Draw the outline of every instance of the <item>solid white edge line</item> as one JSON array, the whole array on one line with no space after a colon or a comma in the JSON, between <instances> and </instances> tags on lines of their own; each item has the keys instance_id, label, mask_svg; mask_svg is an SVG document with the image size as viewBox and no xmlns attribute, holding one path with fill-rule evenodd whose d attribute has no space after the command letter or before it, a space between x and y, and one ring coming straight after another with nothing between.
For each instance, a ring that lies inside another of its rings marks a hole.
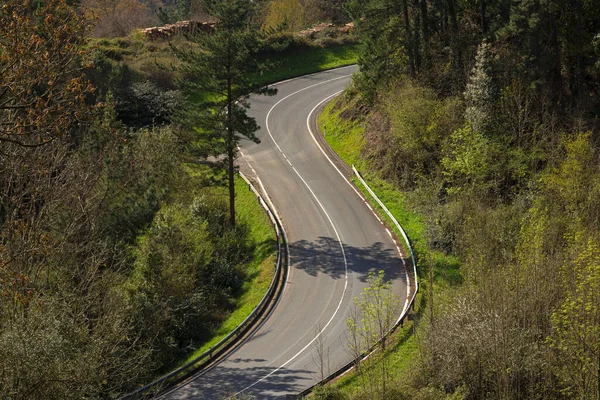
<instances>
[{"instance_id":1,"label":"solid white edge line","mask_svg":"<svg viewBox=\"0 0 600 400\"><path fill-rule=\"evenodd\" d=\"M404 307L401 315L396 324L398 324L405 315L411 302L415 300L418 289L418 280L414 255L410 242L406 233L400 224L383 203L372 190L368 184L364 180L353 164L352 168L356 176L367 190L389 216L401 233L405 241L410 254L411 259L413 266L415 285L415 290L410 301L408 299L410 295L410 277L408 273L406 274L407 284L407 300ZM403 257L402 261L406 269L406 265Z\"/></svg>"},{"instance_id":2,"label":"solid white edge line","mask_svg":"<svg viewBox=\"0 0 600 400\"><path fill-rule=\"evenodd\" d=\"M324 150L320 144L311 128L310 124L310 120L314 112L318 108L324 103L339 95L343 90L335 93L331 95L324 99L315 106L311 111L308 116L306 121L308 130L317 146L329 162L340 175L349 185L354 191L367 205L370 209L370 207L364 196L355 188L347 178L339 169L329 156Z\"/></svg>"},{"instance_id":3,"label":"solid white edge line","mask_svg":"<svg viewBox=\"0 0 600 400\"><path fill-rule=\"evenodd\" d=\"M247 159L248 164L254 173L259 185L261 188L269 204L275 215L274 216L278 221L282 231L283 238L286 248L286 261L288 273L288 279L289 277L290 258L289 251L289 245L286 232L278 212L271 200L262 182ZM253 330L251 334L235 345L231 352L232 353L241 347L249 340L253 338L255 334L269 319L278 306L286 290L288 282L286 278L283 283L283 287L280 295L277 299L274 306L269 311L269 312ZM205 374L217 367L220 363L213 364L213 365L197 374L194 374L190 377L171 389L160 395L157 399L163 399L171 394L193 382L196 378ZM261 195L259 200L264 201Z\"/></svg>"}]
</instances>

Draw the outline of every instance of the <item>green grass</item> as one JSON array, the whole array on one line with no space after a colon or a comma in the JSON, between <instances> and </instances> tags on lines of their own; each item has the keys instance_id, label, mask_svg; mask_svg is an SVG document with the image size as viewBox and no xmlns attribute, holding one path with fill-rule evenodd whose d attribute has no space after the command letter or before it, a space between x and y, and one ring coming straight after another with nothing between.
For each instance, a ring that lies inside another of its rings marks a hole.
<instances>
[{"instance_id":1,"label":"green grass","mask_svg":"<svg viewBox=\"0 0 600 400\"><path fill-rule=\"evenodd\" d=\"M235 309L214 332L214 335L185 360L182 364L191 361L216 344L236 328L252 311L259 303L267 291L274 275L277 256L277 247L273 227L263 208L259 204L254 194L240 177L236 177L236 210L238 223L246 223L250 228L250 239L255 246L253 258L246 267L247 278L242 287L241 295L235 302Z\"/></svg>"},{"instance_id":2,"label":"green grass","mask_svg":"<svg viewBox=\"0 0 600 400\"><path fill-rule=\"evenodd\" d=\"M168 369L173 369L194 359L212 347L234 330L252 311L261 300L267 291L275 271L274 268L277 257L276 243L273 228L269 219L252 192L241 178L236 178L236 207L238 222L247 224L250 228L250 239L256 247L251 261L246 266L246 279L238 296L234 301L233 310L203 343L196 343L199 347L186 358L181 359ZM356 62L358 48L356 44L349 45L332 45L327 47L309 46L299 48L294 51L286 51L273 57L274 61L281 61L277 70L258 78L263 83L290 78L294 76L332 68ZM96 46L114 61L127 65L138 74L145 75L153 73L161 69L158 65L173 65L177 63L166 42L150 42L137 38L119 38L117 39L101 39L89 45ZM199 171L194 166L183 166L186 171L199 187L203 186L202 182L208 178L204 169ZM188 46L188 44L179 39L177 45ZM186 198L187 194L181 193L179 197ZM211 188L219 192L224 188ZM223 190L222 196L227 196Z\"/></svg>"},{"instance_id":3,"label":"green grass","mask_svg":"<svg viewBox=\"0 0 600 400\"><path fill-rule=\"evenodd\" d=\"M391 339L391 348L387 351L385 355L390 363L391 374L392 378L398 378L409 371L419 354L419 350L417 340L413 334L414 326L415 321L411 320L406 322L402 327L397 330ZM350 395L360 391L361 387L361 379L353 372L346 375L334 382L335 387L342 392Z\"/></svg>"},{"instance_id":4,"label":"green grass","mask_svg":"<svg viewBox=\"0 0 600 400\"><path fill-rule=\"evenodd\" d=\"M326 46L308 45L290 48L279 53L275 53L268 56L260 55L260 59L273 65L272 69L261 74L251 75L252 80L259 85L264 85L276 82L290 78L344 66L355 64L358 60L359 44L355 43L348 44L331 44ZM190 101L198 101L202 98L200 95L196 98L192 97Z\"/></svg>"},{"instance_id":5,"label":"green grass","mask_svg":"<svg viewBox=\"0 0 600 400\"><path fill-rule=\"evenodd\" d=\"M270 56L269 61L275 64L276 67L260 76L255 78L262 84L271 83L292 77L312 73L356 63L358 58L359 48L359 44L355 43L349 44L337 44L320 47L316 46L296 47Z\"/></svg>"},{"instance_id":6,"label":"green grass","mask_svg":"<svg viewBox=\"0 0 600 400\"><path fill-rule=\"evenodd\" d=\"M325 138L334 151L350 166L355 165L360 169L364 163L361 158L361 153L365 143L364 136L365 127L363 122L357 121L344 121L339 117L340 111L332 112L332 109L335 102L331 102L326 105L325 109L319 116L318 121L321 131L325 133Z\"/></svg>"},{"instance_id":7,"label":"green grass","mask_svg":"<svg viewBox=\"0 0 600 400\"><path fill-rule=\"evenodd\" d=\"M447 300L455 288L462 280L457 259L453 256L428 249L425 232L426 228L424 216L410 207L406 195L400 191L391 183L379 177L369 166L363 155L366 124L362 115L350 120L340 115L352 107L352 103L346 104L343 98L330 102L325 108L318 119L321 132L325 131L325 138L334 151L349 165L354 164L370 187L395 217L406 232L416 253L420 290L415 302L415 311L411 319L392 336L392 348L384 355L390 363L393 377L398 378L402 376L413 368L420 353L414 331L418 335L425 332L428 318L424 318L428 302L427 272L423 270L427 264L434 266L434 287L435 299L438 304ZM354 372L345 376L334 383L335 387L349 395L360 390L361 380ZM358 180L354 177L354 183L363 193L377 212L394 231L400 239L401 235L388 216L374 200ZM337 101L341 102L341 106L336 105Z\"/></svg>"}]
</instances>

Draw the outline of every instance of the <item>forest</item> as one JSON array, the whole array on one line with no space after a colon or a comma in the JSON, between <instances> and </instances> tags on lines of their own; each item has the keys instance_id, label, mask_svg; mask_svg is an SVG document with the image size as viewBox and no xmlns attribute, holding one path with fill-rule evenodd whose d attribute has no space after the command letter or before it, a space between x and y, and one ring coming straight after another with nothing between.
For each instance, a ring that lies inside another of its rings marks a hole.
<instances>
[{"instance_id":1,"label":"forest","mask_svg":"<svg viewBox=\"0 0 600 400\"><path fill-rule=\"evenodd\" d=\"M357 388L348 391L343 384L319 391L322 398L383 399L599 399L600 392L600 5L595 1L482 0L474 1L438 0L349 0L343 8L355 22L362 49L359 58L360 72L354 77L352 86L325 111L328 133L361 168L391 186L396 198L404 198L407 209L422 219L422 238L416 244L422 289L415 352L403 374L389 373L394 379L359 377ZM460 276L449 286L441 287L452 258L458 261Z\"/></svg>"}]
</instances>

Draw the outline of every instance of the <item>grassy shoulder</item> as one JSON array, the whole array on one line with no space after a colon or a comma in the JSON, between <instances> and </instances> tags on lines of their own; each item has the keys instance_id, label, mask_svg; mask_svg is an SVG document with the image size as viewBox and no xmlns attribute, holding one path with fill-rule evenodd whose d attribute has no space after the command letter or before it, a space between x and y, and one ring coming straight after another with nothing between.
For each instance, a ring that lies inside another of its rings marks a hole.
<instances>
[{"instance_id":1,"label":"grassy shoulder","mask_svg":"<svg viewBox=\"0 0 600 400\"><path fill-rule=\"evenodd\" d=\"M427 310L430 300L430 288L428 278L428 268L432 265L434 274L433 287L434 297L437 302L444 302L455 288L462 280L456 258L428 249L425 233L426 228L424 216L410 207L406 194L401 192L391 183L378 176L377 172L369 168L369 162L364 158L365 134L366 124L362 118L347 118L345 115L352 106L339 98L330 102L319 116L318 121L321 132L325 132L325 138L334 151L349 165L355 165L366 181L406 231L416 254L420 289L415 302L415 310L407 322L393 334L390 348L384 356L389 365L392 378L399 379L413 369L419 358L419 338L425 331L429 319ZM344 376L333 384L335 388L350 396L360 390L362 382L359 376L354 372ZM354 183L363 193L373 207L386 222L389 227L393 228L397 236L401 236L389 217L364 189L358 180L354 178Z\"/></svg>"},{"instance_id":2,"label":"grassy shoulder","mask_svg":"<svg viewBox=\"0 0 600 400\"><path fill-rule=\"evenodd\" d=\"M113 73L105 79L136 80L149 80L160 87L175 88L180 62L173 54L172 47L183 49L191 49L197 46L182 37L176 36L169 41L152 41L145 39L139 34L135 33L127 37L110 39L95 39L90 41L89 46L101 54L116 67L125 68L118 76ZM253 77L257 83L264 84L271 83L297 76L353 64L357 62L360 44L351 39L343 41L316 42L305 40L298 43L294 42L283 50L258 54L259 61L273 65L272 69L261 74ZM97 68L105 68L101 64Z\"/></svg>"},{"instance_id":3,"label":"grassy shoulder","mask_svg":"<svg viewBox=\"0 0 600 400\"><path fill-rule=\"evenodd\" d=\"M359 51L359 43L348 43L344 44L314 45L290 48L278 53L274 53L268 56L268 61L276 65L272 70L262 75L256 79L263 83L271 83L293 77L353 64L357 62Z\"/></svg>"},{"instance_id":4,"label":"grassy shoulder","mask_svg":"<svg viewBox=\"0 0 600 400\"><path fill-rule=\"evenodd\" d=\"M195 358L212 347L230 333L250 314L266 293L273 277L276 258L276 244L271 223L255 197L242 180L238 179L236 183L236 204L238 222L250 231L245 239L252 253L241 264L237 264L242 272L240 285L221 302L221 312L208 315L202 322L199 329L172 333L171 327L164 328L157 345L165 355L156 374L163 374ZM89 46L94 48L96 68L90 72L94 81L103 82L98 88L99 96L105 95L113 88L119 88L126 93L136 83L149 81L157 91L177 91L178 72L178 59L174 56L171 46L182 48L195 46L181 37L174 37L170 43L165 41L149 41L135 33L125 38L91 40ZM260 58L267 58L278 67L266 74L256 77L256 81L266 83L350 64L357 62L358 44L346 41L312 42L302 41L293 43L283 51L261 54ZM184 174L189 175L190 180L186 180L169 195L170 200L161 205L157 213L161 218L169 218L174 233L181 231L181 244L198 246L199 253L207 252L211 241L201 236L211 228L195 229L189 226L185 228L180 225L188 225L194 218L188 214L190 198L207 196L219 198L226 195L225 188L215 188L204 173L183 166ZM130 285L144 287L143 273L150 273L153 260L150 254L158 248L165 256L176 258L180 264L171 263L164 268L177 276L181 276L176 268L193 268L194 263L186 264L188 258L202 258L202 255L178 255L169 245L161 244L157 237L145 233L140 235L138 242L144 249L135 253L139 256L140 272ZM181 344L192 350L183 351L171 358L172 345L168 340L182 340ZM155 291L169 293L171 286L169 280L163 276ZM171 303L168 295L161 304L168 308ZM164 227L156 225L153 232L163 232ZM175 314L177 310L168 309L165 315ZM141 294L138 300L143 303Z\"/></svg>"},{"instance_id":5,"label":"grassy shoulder","mask_svg":"<svg viewBox=\"0 0 600 400\"><path fill-rule=\"evenodd\" d=\"M365 180L403 227L416 248L423 246L425 228L422 215L410 210L408 206L406 196L400 192L390 183L378 177L376 173L370 170L367 162L362 156L365 143L364 137L365 129L365 123L360 120L345 120L341 115L345 108L335 108L336 100L328 104L318 118L318 122L321 132L326 131L325 138L334 151L349 165L354 165L363 176ZM400 233L376 202L371 201L371 197L357 179L355 185L365 192L365 196L376 208L381 217L384 217L389 226L394 228L396 234L401 237Z\"/></svg>"},{"instance_id":6,"label":"grassy shoulder","mask_svg":"<svg viewBox=\"0 0 600 400\"><path fill-rule=\"evenodd\" d=\"M218 216L211 207L227 196L225 188L215 187L211 173L181 164L183 177L156 211L156 217L147 231L140 232L132 253L135 259L135 273L128 282L140 310L152 310L158 323L148 328L149 336L154 334L158 368L149 374L155 377L171 371L195 358L212 347L230 333L250 314L266 293L273 277L277 253L275 237L270 221L252 193L241 179L236 180L236 202L238 225L244 227L243 259L236 261L232 270L221 267L218 260L208 268L214 253L221 257L230 257L227 245L218 241L230 241L214 224ZM98 88L99 96L107 95L114 88L119 88L121 96L133 93L135 83L150 82L158 92L176 91L179 71L171 46L184 47L194 45L181 37L173 38L172 42L152 42L134 34L126 38L100 39L89 43L94 49L96 67L90 73L93 80L102 83ZM256 79L264 83L353 63L356 59L358 45L335 42L327 44L296 43L282 52L267 55L276 59L280 68ZM185 313L174 305L178 302L194 312L207 312L195 322L186 320ZM209 290L214 278L219 289L205 299L201 290ZM193 298L182 296L187 291L198 290ZM193 251L176 251L182 246L189 246ZM153 285L148 284L147 275L157 280ZM208 309L199 309L204 304L209 304ZM163 240L161 235L167 235L170 241ZM165 309L163 313L155 311L161 307ZM234 244L230 249L236 253ZM199 222L203 217L206 224Z\"/></svg>"},{"instance_id":7,"label":"grassy shoulder","mask_svg":"<svg viewBox=\"0 0 600 400\"><path fill-rule=\"evenodd\" d=\"M267 292L274 275L277 256L277 240L271 221L243 179L236 177L236 226L229 225L228 192L226 187L214 184L213 180L221 178L205 166L181 164L168 197L160 206L150 226L140 234L131 250L133 269L130 277L124 285L150 332L156 337L154 344L157 354L154 371L150 372L146 383L163 375L196 358L232 332L255 309Z\"/></svg>"},{"instance_id":8,"label":"grassy shoulder","mask_svg":"<svg viewBox=\"0 0 600 400\"><path fill-rule=\"evenodd\" d=\"M204 343L186 359L184 363L192 360L216 344L235 329L252 311L259 303L267 291L274 275L277 256L277 248L272 224L264 210L259 204L254 194L240 177L236 177L236 208L238 221L250 227L250 239L254 247L253 257L246 266L246 279L243 284L240 296L235 300L234 309L230 315L226 318L214 332L213 336Z\"/></svg>"}]
</instances>

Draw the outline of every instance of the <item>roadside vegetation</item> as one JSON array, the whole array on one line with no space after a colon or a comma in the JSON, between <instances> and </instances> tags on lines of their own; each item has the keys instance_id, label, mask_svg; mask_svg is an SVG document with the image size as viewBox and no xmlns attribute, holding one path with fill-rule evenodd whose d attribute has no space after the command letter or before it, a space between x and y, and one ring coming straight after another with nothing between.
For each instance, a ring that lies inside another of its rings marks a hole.
<instances>
[{"instance_id":1,"label":"roadside vegetation","mask_svg":"<svg viewBox=\"0 0 600 400\"><path fill-rule=\"evenodd\" d=\"M418 209L411 205L411 198L386 179L382 178L363 155L368 143L365 137L368 119L356 114L356 98L346 97L346 99L335 100L326 105L318 119L318 124L328 143L337 154L349 165L354 165L372 189L396 218L408 235L417 260L420 290L415 301L414 309L402 326L395 331L388 341L386 349L380 349L376 355L363 363L363 372L355 371L341 378L330 386L317 388L314 395L317 398L379 397L385 381L379 378L385 375L393 383L386 388L386 398L394 398L399 395L397 390L398 382L413 374L414 366L419 360L420 352L420 340L427 331L431 314L428 310L433 304L434 292L436 304L450 302L463 281L457 258L451 254L431 248L427 241L427 231L426 216ZM363 193L366 199L398 237L403 237L384 211L363 188L361 183L355 177L351 180Z\"/></svg>"},{"instance_id":2,"label":"roadside vegetation","mask_svg":"<svg viewBox=\"0 0 600 400\"><path fill-rule=\"evenodd\" d=\"M231 217L227 176L218 156L223 137L219 137L220 127L202 123L219 111L202 102L207 95L184 90L185 62L174 50L190 55L204 44L185 34L171 36L169 40L148 40L140 30L150 19L127 17L129 12L151 13L160 20L176 14L188 19L194 12L176 9L184 3L90 2L97 14L91 18L81 4L59 0L36 2L10 0L0 8L0 252L0 398L11 399L114 398L154 379L215 343L241 322L261 299L271 281L276 255L274 232L265 214L241 180L235 179L235 220ZM241 29L252 29L258 40L253 44L254 60L265 65L272 59L293 63L301 56L304 67L244 76L256 87L270 81L352 62L356 57L354 39L327 36L332 32L301 39L290 32L282 19L268 31L261 18ZM258 4L242 0L229 1L249 6ZM217 73L205 70L205 78Z\"/></svg>"},{"instance_id":3,"label":"roadside vegetation","mask_svg":"<svg viewBox=\"0 0 600 400\"><path fill-rule=\"evenodd\" d=\"M439 2L349 1L346 8L356 22L363 49L359 58L360 72L354 79L352 87L327 106L319 121L329 143L347 162L355 164L406 228L416 245L422 288L410 332L403 328L388 348L387 368L376 385L356 374L315 392L315 398L379 399L525 399L600 399L600 215L599 210L600 166L598 114L600 69L598 41L598 10L586 3L478 2L473 3ZM384 387L385 376L394 377ZM376 361L370 368L382 370Z\"/></svg>"},{"instance_id":4,"label":"roadside vegetation","mask_svg":"<svg viewBox=\"0 0 600 400\"><path fill-rule=\"evenodd\" d=\"M237 216L240 223L249 229L248 236L255 245L251 259L245 268L246 277L239 289L239 294L234 301L231 313L219 324L218 328L211 332L210 339L206 341L196 350L192 354L187 356L186 362L190 361L208 350L235 329L253 310L259 304L270 285L275 272L275 264L277 259L276 246L272 225L267 215L261 207L257 207L257 198L241 178L236 177L236 192ZM214 193L224 199L228 195L223 188L215 188Z\"/></svg>"}]
</instances>

